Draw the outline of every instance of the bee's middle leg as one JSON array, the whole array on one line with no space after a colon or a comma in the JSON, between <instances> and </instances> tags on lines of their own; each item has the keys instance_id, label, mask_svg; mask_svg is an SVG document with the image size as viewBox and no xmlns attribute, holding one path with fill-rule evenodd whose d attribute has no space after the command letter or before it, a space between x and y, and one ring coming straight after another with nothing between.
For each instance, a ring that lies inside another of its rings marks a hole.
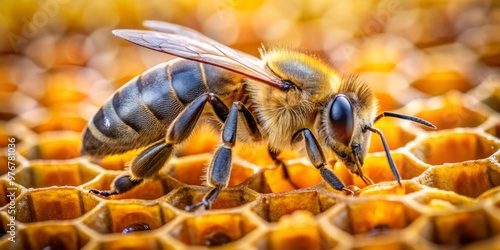
<instances>
[{"instance_id":1,"label":"bee's middle leg","mask_svg":"<svg viewBox=\"0 0 500 250\"><path fill-rule=\"evenodd\" d=\"M256 120L242 103L238 102L234 102L230 110L223 127L222 136L223 144L218 147L208 167L207 176L207 184L214 188L203 197L202 201L187 207L186 210L190 211L201 206L205 206L205 209L209 209L219 194L222 189L228 186L232 163L232 149L235 145L236 139L238 120L239 113L243 115L246 127L248 131L254 140L260 139L261 135L258 129Z\"/></svg>"},{"instance_id":2,"label":"bee's middle leg","mask_svg":"<svg viewBox=\"0 0 500 250\"><path fill-rule=\"evenodd\" d=\"M162 167L169 159L173 151L173 146L186 140L192 132L204 109L207 102L211 104L217 116L221 119L225 120L229 111L222 101L213 94L208 93L199 97L189 104L176 118L169 127L167 131L165 140L160 140L149 146L138 155L134 159L131 164L129 173L120 176L115 179L112 185L112 190L107 190L103 191L95 189L91 189L90 191L105 197L126 192L138 185L145 179L152 178Z\"/></svg>"}]
</instances>

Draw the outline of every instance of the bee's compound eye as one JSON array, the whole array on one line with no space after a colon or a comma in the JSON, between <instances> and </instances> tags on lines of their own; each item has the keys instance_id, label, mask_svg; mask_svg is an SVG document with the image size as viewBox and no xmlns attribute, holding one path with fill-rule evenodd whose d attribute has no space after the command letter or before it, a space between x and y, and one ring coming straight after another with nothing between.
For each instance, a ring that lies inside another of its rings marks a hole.
<instances>
[{"instance_id":1,"label":"bee's compound eye","mask_svg":"<svg viewBox=\"0 0 500 250\"><path fill-rule=\"evenodd\" d=\"M330 111L330 116L332 127L336 133L341 142L348 146L353 132L354 124L354 116L351 104L347 97L343 95L338 95L333 101Z\"/></svg>"}]
</instances>

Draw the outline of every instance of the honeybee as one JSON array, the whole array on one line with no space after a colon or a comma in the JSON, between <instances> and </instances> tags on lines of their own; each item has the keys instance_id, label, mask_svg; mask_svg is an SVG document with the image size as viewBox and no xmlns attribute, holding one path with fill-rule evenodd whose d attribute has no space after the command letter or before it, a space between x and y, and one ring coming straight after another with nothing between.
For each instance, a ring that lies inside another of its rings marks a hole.
<instances>
[{"instance_id":1,"label":"honeybee","mask_svg":"<svg viewBox=\"0 0 500 250\"><path fill-rule=\"evenodd\" d=\"M147 20L143 25L152 30L114 30L113 34L143 47L180 57L156 66L130 81L114 93L89 122L83 136L82 154L97 157L122 153L136 148L147 147L131 161L128 173L117 177L110 190L90 190L100 196L110 196L128 191L146 179L150 179L168 162L176 145L186 140L192 132L201 117L212 117L220 123L222 144L216 149L207 169L206 183L212 188L200 202L189 206L188 210L203 206L209 208L223 188L227 187L232 163L232 149L236 142L267 142L273 158L283 149L293 149L304 145L308 157L327 183L337 190L351 192L334 173L326 158L323 149L331 153L351 171L368 184L374 183L362 173L363 160L367 152L371 132L380 135L391 171L400 185L400 176L390 154L388 146L381 131L373 127L374 122L386 116L410 120L431 127L435 126L419 118L388 112L377 115L377 101L368 85L355 75L342 75L314 55L280 46L260 49L261 59L230 48L192 29L169 23Z\"/></svg>"}]
</instances>

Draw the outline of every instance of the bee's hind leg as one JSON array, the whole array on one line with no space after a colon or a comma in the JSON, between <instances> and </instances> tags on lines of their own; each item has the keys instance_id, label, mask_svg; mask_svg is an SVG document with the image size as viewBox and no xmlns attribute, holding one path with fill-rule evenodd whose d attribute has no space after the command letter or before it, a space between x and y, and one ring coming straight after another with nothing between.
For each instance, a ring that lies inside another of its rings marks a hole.
<instances>
[{"instance_id":1,"label":"bee's hind leg","mask_svg":"<svg viewBox=\"0 0 500 250\"><path fill-rule=\"evenodd\" d=\"M104 197L125 193L141 183L144 179L153 177L169 159L173 150L173 143L166 143L164 139L151 145L140 153L139 155L135 157L131 164L130 169L128 174L118 176L113 182L111 190L106 190L90 189L89 191Z\"/></svg>"},{"instance_id":2,"label":"bee's hind leg","mask_svg":"<svg viewBox=\"0 0 500 250\"><path fill-rule=\"evenodd\" d=\"M241 102L234 102L230 110L223 127L222 136L223 144L218 147L208 167L207 176L207 184L213 189L204 196L201 202L186 207L186 210L191 211L199 207L203 206L208 210L219 194L222 189L228 186L232 163L232 149L236 141L238 118L239 113L243 114L246 127L250 134L255 140L259 139L261 135L258 129L256 121L247 108Z\"/></svg>"}]
</instances>

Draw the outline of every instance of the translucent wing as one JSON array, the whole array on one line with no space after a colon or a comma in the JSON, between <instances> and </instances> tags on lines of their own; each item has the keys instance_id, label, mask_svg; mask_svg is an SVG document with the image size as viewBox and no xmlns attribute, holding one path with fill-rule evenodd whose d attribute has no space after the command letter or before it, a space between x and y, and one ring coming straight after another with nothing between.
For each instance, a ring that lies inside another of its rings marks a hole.
<instances>
[{"instance_id":1,"label":"translucent wing","mask_svg":"<svg viewBox=\"0 0 500 250\"><path fill-rule=\"evenodd\" d=\"M277 76L269 69L264 64L260 59L236 50L230 48L209 38L194 30L177 25L161 22L149 21L144 24L157 31L129 30L113 30L114 34L138 45L158 51L191 60L216 66L232 71L261 82L280 89L286 89L290 87L290 83L286 82Z\"/></svg>"},{"instance_id":2,"label":"translucent wing","mask_svg":"<svg viewBox=\"0 0 500 250\"><path fill-rule=\"evenodd\" d=\"M171 23L159 21L149 20L143 21L143 26L151 30L157 31L165 33L182 35L190 38L195 39L212 44L223 45L218 42L214 40L195 30L179 25ZM248 55L251 57L253 56Z\"/></svg>"}]
</instances>

